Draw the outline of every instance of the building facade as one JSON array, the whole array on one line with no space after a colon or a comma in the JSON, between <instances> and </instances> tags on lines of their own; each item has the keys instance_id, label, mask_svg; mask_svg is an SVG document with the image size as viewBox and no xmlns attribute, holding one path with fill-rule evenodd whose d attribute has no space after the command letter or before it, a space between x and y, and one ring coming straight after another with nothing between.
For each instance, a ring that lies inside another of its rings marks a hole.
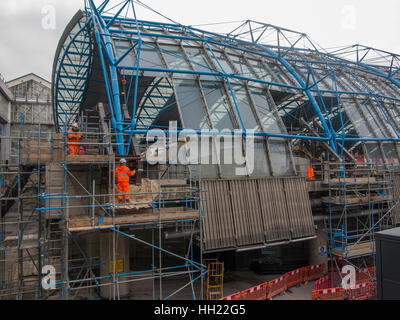
<instances>
[{"instance_id":1,"label":"building facade","mask_svg":"<svg viewBox=\"0 0 400 320\"><path fill-rule=\"evenodd\" d=\"M7 87L3 79L0 78L0 162L3 163L8 159L10 151L10 146L9 139L6 138L6 136L10 135L11 109L11 101L13 100L13 96L11 92Z\"/></svg>"},{"instance_id":2,"label":"building facade","mask_svg":"<svg viewBox=\"0 0 400 320\"><path fill-rule=\"evenodd\" d=\"M32 73L7 82L8 89L13 95L13 99L11 104L10 121L10 128L11 136L15 137L26 138L26 137L33 138L37 137L43 139L50 139L54 128L53 113L51 102L51 83L42 78ZM19 156L18 140L14 138L11 142L10 160L15 163L18 162Z\"/></svg>"}]
</instances>

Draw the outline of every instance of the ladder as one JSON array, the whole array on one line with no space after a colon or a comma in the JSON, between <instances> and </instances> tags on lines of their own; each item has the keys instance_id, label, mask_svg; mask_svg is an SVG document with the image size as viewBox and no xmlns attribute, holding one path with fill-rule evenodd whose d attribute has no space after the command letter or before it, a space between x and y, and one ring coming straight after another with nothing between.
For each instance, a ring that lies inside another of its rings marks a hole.
<instances>
[{"instance_id":1,"label":"ladder","mask_svg":"<svg viewBox=\"0 0 400 320\"><path fill-rule=\"evenodd\" d=\"M219 259L205 259L204 262L207 266L208 270L207 278L207 282L206 299L209 300L218 300L223 298L223 285L224 267L224 263L217 260Z\"/></svg>"}]
</instances>

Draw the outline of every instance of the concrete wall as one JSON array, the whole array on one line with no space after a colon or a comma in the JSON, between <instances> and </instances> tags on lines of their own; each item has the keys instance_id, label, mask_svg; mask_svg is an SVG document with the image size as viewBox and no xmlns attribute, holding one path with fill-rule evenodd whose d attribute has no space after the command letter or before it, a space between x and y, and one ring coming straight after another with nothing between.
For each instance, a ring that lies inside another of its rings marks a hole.
<instances>
[{"instance_id":1,"label":"concrete wall","mask_svg":"<svg viewBox=\"0 0 400 320\"><path fill-rule=\"evenodd\" d=\"M113 232L101 233L100 244L100 262L101 260L100 272L101 276L109 276L113 268ZM122 235L115 233L116 239L115 243L116 249L116 273L127 273L130 271L129 256L129 247L130 239ZM106 285L100 287L100 294L102 298L109 299L114 299L114 285ZM130 289L129 283L119 283L119 294L120 298L128 297ZM112 279L104 279L100 281L102 285L112 283ZM127 281L128 277L118 277L119 282Z\"/></svg>"},{"instance_id":2,"label":"concrete wall","mask_svg":"<svg viewBox=\"0 0 400 320\"><path fill-rule=\"evenodd\" d=\"M10 102L4 93L0 90L0 122L10 122Z\"/></svg>"},{"instance_id":3,"label":"concrete wall","mask_svg":"<svg viewBox=\"0 0 400 320\"><path fill-rule=\"evenodd\" d=\"M54 132L54 123L52 106L51 101L51 94L50 83L32 74L7 83L10 92L13 96L13 100L11 104L9 120L11 124L10 132L12 137L17 137L10 141L10 154L9 158L11 163L17 163L19 158L19 146L18 137L40 137L50 142L52 132Z\"/></svg>"},{"instance_id":4,"label":"concrete wall","mask_svg":"<svg viewBox=\"0 0 400 320\"><path fill-rule=\"evenodd\" d=\"M10 140L1 137L10 136L11 106L11 102L12 94L7 88L4 82L0 80L0 162L3 162L9 159L10 149Z\"/></svg>"},{"instance_id":5,"label":"concrete wall","mask_svg":"<svg viewBox=\"0 0 400 320\"><path fill-rule=\"evenodd\" d=\"M309 249L309 264L311 265L315 265L325 263L326 267L328 262L327 249L327 242L326 233L322 231L324 227L322 223L318 223L317 225L316 236L318 237L312 240L308 241Z\"/></svg>"}]
</instances>

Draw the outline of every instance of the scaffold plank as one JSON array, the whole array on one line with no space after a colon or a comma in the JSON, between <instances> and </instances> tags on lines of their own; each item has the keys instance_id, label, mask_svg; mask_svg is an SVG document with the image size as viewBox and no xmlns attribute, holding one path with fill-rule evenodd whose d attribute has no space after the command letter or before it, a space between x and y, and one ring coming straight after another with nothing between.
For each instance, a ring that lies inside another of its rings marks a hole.
<instances>
[{"instance_id":1,"label":"scaffold plank","mask_svg":"<svg viewBox=\"0 0 400 320\"><path fill-rule=\"evenodd\" d=\"M149 210L127 214L123 214L115 215L114 224L112 217L104 217L104 223L100 225L96 222L96 225L92 226L92 221L91 217L85 216L79 216L71 217L69 221L68 228L69 232L75 232L96 229L106 229L111 227L132 224L139 224L157 222L160 220L163 222L192 219L199 219L199 214L198 210L193 210L189 209L183 210L183 208L166 208L161 210L161 215L156 211L152 212Z\"/></svg>"},{"instance_id":2,"label":"scaffold plank","mask_svg":"<svg viewBox=\"0 0 400 320\"><path fill-rule=\"evenodd\" d=\"M375 241L368 241L370 242L365 242L354 245L354 246L350 244L343 250L339 249L333 249L332 251L334 255L341 257L345 257L349 258L361 256L370 255L373 253L375 246Z\"/></svg>"},{"instance_id":3,"label":"scaffold plank","mask_svg":"<svg viewBox=\"0 0 400 320\"><path fill-rule=\"evenodd\" d=\"M83 163L102 162L108 162L112 161L112 158L108 155L69 155L65 157L66 162L75 163Z\"/></svg>"}]
</instances>

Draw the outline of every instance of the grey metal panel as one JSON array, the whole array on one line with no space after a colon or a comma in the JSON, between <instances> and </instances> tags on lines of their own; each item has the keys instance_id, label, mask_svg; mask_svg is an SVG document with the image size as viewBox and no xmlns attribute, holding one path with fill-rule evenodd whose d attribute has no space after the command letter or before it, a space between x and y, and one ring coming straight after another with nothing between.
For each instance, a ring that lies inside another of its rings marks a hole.
<instances>
[{"instance_id":1,"label":"grey metal panel","mask_svg":"<svg viewBox=\"0 0 400 320\"><path fill-rule=\"evenodd\" d=\"M260 193L261 208L264 224L265 239L266 243L290 239L289 224L287 214L287 207L285 198L282 179L262 179L258 181Z\"/></svg>"},{"instance_id":2,"label":"grey metal panel","mask_svg":"<svg viewBox=\"0 0 400 320\"><path fill-rule=\"evenodd\" d=\"M228 181L202 180L202 190L206 191L204 196L205 200L204 205L204 209L205 213L203 221L204 241L204 249L207 250L230 248L236 247L236 243L234 231L235 229L233 223L228 184Z\"/></svg>"},{"instance_id":3,"label":"grey metal panel","mask_svg":"<svg viewBox=\"0 0 400 320\"><path fill-rule=\"evenodd\" d=\"M205 250L214 250L245 247L276 242L293 240L305 238L315 235L314 224L312 216L311 206L306 185L305 179L301 177L291 178L254 179L240 180L203 180L202 187L206 191L204 204L205 216L203 226L205 246Z\"/></svg>"},{"instance_id":4,"label":"grey metal panel","mask_svg":"<svg viewBox=\"0 0 400 320\"><path fill-rule=\"evenodd\" d=\"M394 201L396 202L400 202L400 174L395 174L394 177L393 189L393 193ZM397 205L393 210L395 218L396 223L400 223L400 205Z\"/></svg>"},{"instance_id":5,"label":"grey metal panel","mask_svg":"<svg viewBox=\"0 0 400 320\"><path fill-rule=\"evenodd\" d=\"M263 221L261 212L261 208L260 204L259 199L258 185L257 180L248 180L248 188L244 188L247 192L246 198L248 203L249 210L249 214L252 218L253 235L255 239L255 242L260 243L264 243L264 234Z\"/></svg>"},{"instance_id":6,"label":"grey metal panel","mask_svg":"<svg viewBox=\"0 0 400 320\"><path fill-rule=\"evenodd\" d=\"M233 180L229 182L231 190L231 198L233 213L235 224L235 230L238 242L238 246L252 245L257 244L264 243L263 232L257 186L257 180Z\"/></svg>"},{"instance_id":7,"label":"grey metal panel","mask_svg":"<svg viewBox=\"0 0 400 320\"><path fill-rule=\"evenodd\" d=\"M313 222L311 205L308 194L305 180L297 178L288 178L283 180L286 198L291 234L292 239L296 239L304 237L308 237L315 234L314 222Z\"/></svg>"}]
</instances>

